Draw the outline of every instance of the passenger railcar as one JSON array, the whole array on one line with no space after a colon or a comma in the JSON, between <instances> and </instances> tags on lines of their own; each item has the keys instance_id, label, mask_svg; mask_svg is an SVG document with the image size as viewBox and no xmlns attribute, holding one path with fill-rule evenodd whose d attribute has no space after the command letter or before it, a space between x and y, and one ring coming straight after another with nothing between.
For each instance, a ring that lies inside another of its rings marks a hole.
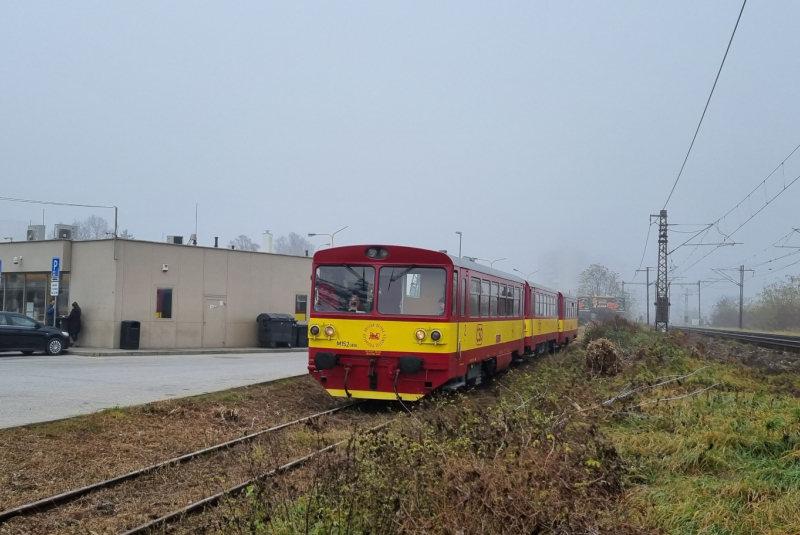
<instances>
[{"instance_id":1,"label":"passenger railcar","mask_svg":"<svg viewBox=\"0 0 800 535\"><path fill-rule=\"evenodd\" d=\"M545 352L554 350L558 345L559 333L559 327L558 291L533 283L527 284L525 322L525 341L524 345L526 353L540 354Z\"/></svg>"},{"instance_id":2,"label":"passenger railcar","mask_svg":"<svg viewBox=\"0 0 800 535\"><path fill-rule=\"evenodd\" d=\"M577 301L556 291L465 259L418 248L376 245L338 247L317 252L314 257L309 328L309 372L332 396L362 398L416 400L442 386L454 387L477 383L503 369L525 353L542 352L573 340L576 333L570 318L561 318L560 313L577 307Z\"/></svg>"},{"instance_id":3,"label":"passenger railcar","mask_svg":"<svg viewBox=\"0 0 800 535\"><path fill-rule=\"evenodd\" d=\"M577 336L578 330L578 302L577 298L569 296L565 296L559 291L559 323L558 328L559 332L558 343L559 346L565 346L574 341Z\"/></svg>"}]
</instances>

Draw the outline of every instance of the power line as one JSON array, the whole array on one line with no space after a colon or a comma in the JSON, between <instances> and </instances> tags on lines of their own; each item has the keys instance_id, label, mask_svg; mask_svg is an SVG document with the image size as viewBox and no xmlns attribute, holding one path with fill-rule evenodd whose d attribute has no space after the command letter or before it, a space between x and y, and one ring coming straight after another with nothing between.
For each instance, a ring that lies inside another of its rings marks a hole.
<instances>
[{"instance_id":1,"label":"power line","mask_svg":"<svg viewBox=\"0 0 800 535\"><path fill-rule=\"evenodd\" d=\"M45 201L25 199L14 198L8 197L0 197L0 201L18 202L25 203L37 204L54 205L63 206L80 207L103 208L112 209L117 208L114 206L97 205L81 204L77 204L61 202Z\"/></svg>"},{"instance_id":2,"label":"power line","mask_svg":"<svg viewBox=\"0 0 800 535\"><path fill-rule=\"evenodd\" d=\"M709 105L719 78L734 37L747 0L744 0L738 17L723 58L716 77L703 112L681 168L665 204L663 209L665 210L674 192L688 159Z\"/></svg>"},{"instance_id":3,"label":"power line","mask_svg":"<svg viewBox=\"0 0 800 535\"><path fill-rule=\"evenodd\" d=\"M651 231L653 224L652 220L648 228L648 232L645 245L639 267L636 271L641 270L641 266L642 266L647 249L647 246L649 242L650 231ZM636 275L636 272L633 278L635 279Z\"/></svg>"},{"instance_id":4,"label":"power line","mask_svg":"<svg viewBox=\"0 0 800 535\"><path fill-rule=\"evenodd\" d=\"M736 210L746 201L750 199L753 193L763 186L766 188L766 183L769 178L773 176L778 169L782 169L786 161L800 148L800 143L790 153L790 154L781 161L771 173L770 173L738 203L721 217L714 221L711 225L716 227L718 232L724 237L723 241L730 238L772 202L795 183L800 178L800 174L796 177L787 185L784 178L783 188L776 194L771 199L767 198L764 205L748 218L744 222L740 222L739 226L730 233L725 233L720 230L719 223L729 215ZM683 274L692 267L717 250L720 246L717 246L683 271ZM689 258L674 268L678 270ZM673 252L678 249L677 247Z\"/></svg>"}]
</instances>

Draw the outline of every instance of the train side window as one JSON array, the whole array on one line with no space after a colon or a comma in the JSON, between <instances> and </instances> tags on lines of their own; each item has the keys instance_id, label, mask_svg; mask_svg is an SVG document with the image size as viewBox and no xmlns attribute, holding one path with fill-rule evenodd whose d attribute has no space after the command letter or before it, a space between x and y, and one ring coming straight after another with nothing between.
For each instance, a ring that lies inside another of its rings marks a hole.
<instances>
[{"instance_id":1,"label":"train side window","mask_svg":"<svg viewBox=\"0 0 800 535\"><path fill-rule=\"evenodd\" d=\"M490 316L494 317L498 317L498 305L499 283L491 283L490 292Z\"/></svg>"},{"instance_id":2,"label":"train side window","mask_svg":"<svg viewBox=\"0 0 800 535\"><path fill-rule=\"evenodd\" d=\"M479 309L481 284L479 279L471 278L470 283L470 317L475 318L479 317Z\"/></svg>"},{"instance_id":3,"label":"train side window","mask_svg":"<svg viewBox=\"0 0 800 535\"><path fill-rule=\"evenodd\" d=\"M516 318L521 316L520 309L520 289L518 288L514 288L514 308Z\"/></svg>"},{"instance_id":4,"label":"train side window","mask_svg":"<svg viewBox=\"0 0 800 535\"><path fill-rule=\"evenodd\" d=\"M480 313L481 317L489 317L490 301L490 282L483 280L481 282L481 290Z\"/></svg>"},{"instance_id":5,"label":"train side window","mask_svg":"<svg viewBox=\"0 0 800 535\"><path fill-rule=\"evenodd\" d=\"M467 290L467 282L466 278L461 281L462 285L461 298L461 318L466 317L466 304L468 299Z\"/></svg>"},{"instance_id":6,"label":"train side window","mask_svg":"<svg viewBox=\"0 0 800 535\"><path fill-rule=\"evenodd\" d=\"M453 271L452 294L452 315L456 316L458 311L457 307L458 287L458 271Z\"/></svg>"},{"instance_id":7,"label":"train side window","mask_svg":"<svg viewBox=\"0 0 800 535\"><path fill-rule=\"evenodd\" d=\"M498 305L498 316L504 317L508 315L507 296L508 286L502 283L500 286Z\"/></svg>"}]
</instances>

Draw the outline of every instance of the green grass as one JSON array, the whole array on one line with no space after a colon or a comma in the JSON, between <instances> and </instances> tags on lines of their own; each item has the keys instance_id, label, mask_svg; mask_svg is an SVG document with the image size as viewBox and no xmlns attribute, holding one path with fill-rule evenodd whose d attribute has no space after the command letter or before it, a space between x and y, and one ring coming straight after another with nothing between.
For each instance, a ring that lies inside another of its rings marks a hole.
<instances>
[{"instance_id":1,"label":"green grass","mask_svg":"<svg viewBox=\"0 0 800 535\"><path fill-rule=\"evenodd\" d=\"M655 526L675 534L722 534L799 533L800 526L800 401L787 392L787 386L797 385L797 377L767 376L740 365L726 365L690 359L683 349L674 346L669 352L650 352L642 363L605 385L606 393L632 380L708 367L681 384L639 394L636 401L681 395L721 382L719 387L690 398L649 406L640 410L648 418L616 417L603 427L628 466L627 481L630 488L621 507L629 509L627 518L647 526ZM634 342L627 350L646 349L663 342L648 335Z\"/></svg>"}]
</instances>

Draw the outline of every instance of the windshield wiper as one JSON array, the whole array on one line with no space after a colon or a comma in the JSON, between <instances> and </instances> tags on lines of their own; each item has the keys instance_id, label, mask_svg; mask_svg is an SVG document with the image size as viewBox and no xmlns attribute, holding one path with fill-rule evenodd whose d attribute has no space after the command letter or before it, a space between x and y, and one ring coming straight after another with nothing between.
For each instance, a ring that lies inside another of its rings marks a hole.
<instances>
[{"instance_id":1,"label":"windshield wiper","mask_svg":"<svg viewBox=\"0 0 800 535\"><path fill-rule=\"evenodd\" d=\"M389 283L387 286L387 292L390 288L392 283L400 279L407 273L417 266L413 264L395 276L394 272L394 267L392 270Z\"/></svg>"}]
</instances>

